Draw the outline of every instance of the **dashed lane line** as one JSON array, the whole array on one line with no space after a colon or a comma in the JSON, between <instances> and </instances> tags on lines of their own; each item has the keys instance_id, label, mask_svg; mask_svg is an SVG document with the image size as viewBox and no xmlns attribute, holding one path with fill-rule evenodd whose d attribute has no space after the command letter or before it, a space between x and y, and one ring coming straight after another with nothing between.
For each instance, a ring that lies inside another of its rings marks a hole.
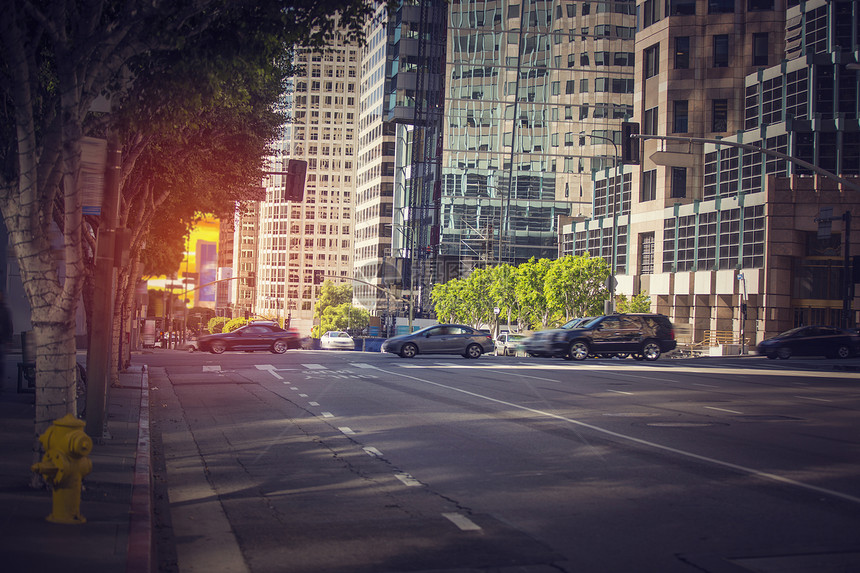
<instances>
[{"instance_id":1,"label":"dashed lane line","mask_svg":"<svg viewBox=\"0 0 860 573\"><path fill-rule=\"evenodd\" d=\"M684 457L710 464L731 469L738 472L763 479L797 487L807 490L860 504L860 497L802 482L776 474L758 470L741 465L687 451L612 431L564 416L473 392L441 383L402 373L380 369L383 372L466 395L483 400L550 418L581 427L625 441L650 448L668 452Z\"/></svg>"},{"instance_id":2,"label":"dashed lane line","mask_svg":"<svg viewBox=\"0 0 860 573\"><path fill-rule=\"evenodd\" d=\"M443 513L442 516L454 523L460 530L467 531L478 531L483 529L465 516L458 513Z\"/></svg>"}]
</instances>

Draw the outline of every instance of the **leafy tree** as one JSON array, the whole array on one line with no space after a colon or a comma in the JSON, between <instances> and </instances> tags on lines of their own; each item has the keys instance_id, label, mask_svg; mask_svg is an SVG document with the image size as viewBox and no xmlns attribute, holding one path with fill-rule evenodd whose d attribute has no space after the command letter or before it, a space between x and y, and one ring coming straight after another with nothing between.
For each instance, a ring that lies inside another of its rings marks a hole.
<instances>
[{"instance_id":1,"label":"leafy tree","mask_svg":"<svg viewBox=\"0 0 860 573\"><path fill-rule=\"evenodd\" d=\"M243 317L239 317L228 320L223 326L222 331L226 333L235 331L237 329L250 323L252 319L247 319Z\"/></svg>"},{"instance_id":2,"label":"leafy tree","mask_svg":"<svg viewBox=\"0 0 860 573\"><path fill-rule=\"evenodd\" d=\"M311 337L318 338L327 330L331 330L331 328L322 329L322 321L327 309L345 304L351 304L353 296L353 289L351 285L347 283L341 285L337 285L333 282L329 280L325 280L320 288L320 294L316 301L314 309L314 316L315 322L320 322L312 328Z\"/></svg>"},{"instance_id":3,"label":"leafy tree","mask_svg":"<svg viewBox=\"0 0 860 573\"><path fill-rule=\"evenodd\" d=\"M169 76L186 52L198 54L194 61L212 64L210 70L222 65L220 77L225 78L250 50L231 58L241 46L269 46L263 57L276 54L293 40L320 47L332 38L338 21L348 38L357 39L377 5L369 0L344 0L233 2L227 0L92 2L53 0L49 2L7 2L0 27L0 207L31 308L36 346L35 434L41 434L53 420L75 411L75 340L72 325L93 254L94 221L83 222L81 152L84 135L127 137L118 146L127 152L131 134L140 135L140 129L124 129L115 115L98 117L91 109L95 99L105 92L143 123L157 123L156 135L169 125L192 126L199 119L193 114L142 114L149 102L168 107L201 94L208 82L201 82L198 91L172 96L173 84L166 83L163 97L150 99L159 88L158 79ZM162 159L173 155L176 168L161 179L156 168L137 171L143 185L164 191L182 178L182 145L146 149L154 161L160 150ZM216 152L210 165L200 159L193 175L199 179L218 169ZM139 194L133 199L150 205L154 195ZM117 292L133 288L129 272ZM119 178L135 177L124 161ZM204 129L196 133L201 143L209 132ZM233 149L242 149L243 139L234 140ZM229 108L234 121L244 116ZM218 143L224 150L230 147L225 138ZM143 243L132 248L133 261ZM120 212L134 211L131 201ZM255 103L250 93L245 102ZM218 101L217 92L208 100ZM142 148L138 159L145 159Z\"/></svg>"},{"instance_id":4,"label":"leafy tree","mask_svg":"<svg viewBox=\"0 0 860 573\"><path fill-rule=\"evenodd\" d=\"M516 287L516 293L525 310L524 317L529 324L539 324L545 329L548 325L552 314L552 310L546 298L546 292L544 286L547 274L552 266L552 262L549 258L537 260L533 257L518 267Z\"/></svg>"},{"instance_id":5,"label":"leafy tree","mask_svg":"<svg viewBox=\"0 0 860 573\"><path fill-rule=\"evenodd\" d=\"M651 302L650 297L646 292L641 292L628 299L623 293L617 297L616 306L617 311L623 313L647 313L651 311Z\"/></svg>"},{"instance_id":6,"label":"leafy tree","mask_svg":"<svg viewBox=\"0 0 860 573\"><path fill-rule=\"evenodd\" d=\"M520 322L522 310L520 301L517 295L516 286L518 269L508 264L504 264L493 268L493 279L490 288L490 292L496 304L500 309L500 315L507 315L507 324L511 325L513 321L517 322L518 330L523 326Z\"/></svg>"},{"instance_id":7,"label":"leafy tree","mask_svg":"<svg viewBox=\"0 0 860 573\"><path fill-rule=\"evenodd\" d=\"M343 303L336 306L329 306L324 310L319 327L319 335L330 330L362 330L368 326L370 322L370 313L365 309L354 306L350 303Z\"/></svg>"},{"instance_id":8,"label":"leafy tree","mask_svg":"<svg viewBox=\"0 0 860 573\"><path fill-rule=\"evenodd\" d=\"M459 316L465 318L464 322L476 328L485 325L495 324L497 320L493 311L495 306L491 291L493 273L490 269L476 268L463 283L457 298L460 309Z\"/></svg>"},{"instance_id":9,"label":"leafy tree","mask_svg":"<svg viewBox=\"0 0 860 573\"><path fill-rule=\"evenodd\" d=\"M217 316L210 319L208 323L206 328L209 333L218 333L223 332L224 325L231 319L227 318L229 317Z\"/></svg>"}]
</instances>

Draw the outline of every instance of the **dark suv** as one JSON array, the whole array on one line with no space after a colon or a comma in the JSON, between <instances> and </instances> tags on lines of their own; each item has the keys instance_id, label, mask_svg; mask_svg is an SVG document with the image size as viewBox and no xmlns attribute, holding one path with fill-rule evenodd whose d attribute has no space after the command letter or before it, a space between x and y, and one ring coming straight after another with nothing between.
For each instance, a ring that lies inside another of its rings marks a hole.
<instances>
[{"instance_id":1,"label":"dark suv","mask_svg":"<svg viewBox=\"0 0 860 573\"><path fill-rule=\"evenodd\" d=\"M553 356L559 356L575 360L583 360L589 356L600 355L630 354L638 360L657 360L662 353L670 351L677 347L672 324L667 316L659 314L614 314L598 317L581 328L554 330L551 344Z\"/></svg>"}]
</instances>

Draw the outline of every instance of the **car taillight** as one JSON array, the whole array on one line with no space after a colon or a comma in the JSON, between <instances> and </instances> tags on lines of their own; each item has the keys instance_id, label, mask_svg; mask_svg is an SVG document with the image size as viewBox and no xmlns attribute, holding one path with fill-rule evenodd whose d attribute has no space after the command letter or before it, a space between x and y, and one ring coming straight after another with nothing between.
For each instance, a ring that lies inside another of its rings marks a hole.
<instances>
[{"instance_id":1,"label":"car taillight","mask_svg":"<svg viewBox=\"0 0 860 573\"><path fill-rule=\"evenodd\" d=\"M675 339L675 335L673 327L671 330L670 328L670 338L674 340Z\"/></svg>"}]
</instances>

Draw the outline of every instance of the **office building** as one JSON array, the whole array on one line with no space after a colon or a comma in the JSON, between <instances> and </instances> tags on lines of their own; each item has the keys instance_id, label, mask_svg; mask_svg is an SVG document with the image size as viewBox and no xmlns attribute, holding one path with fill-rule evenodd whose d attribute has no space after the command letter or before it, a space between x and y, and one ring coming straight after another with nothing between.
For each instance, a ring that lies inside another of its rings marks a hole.
<instances>
[{"instance_id":1,"label":"office building","mask_svg":"<svg viewBox=\"0 0 860 573\"><path fill-rule=\"evenodd\" d=\"M858 72L854 70L858 45L858 5L854 2L757 0L645 2L638 3L642 26L636 36L637 67L634 118L644 133L678 140L648 139L641 144L641 164L622 167L631 174L632 196L617 213L569 224L564 228L560 254L592 254L614 259L618 292L629 296L644 291L651 296L653 310L670 315L695 344L742 343L743 347L799 324L854 324L855 316L842 316L848 299L844 263L845 226L841 220L832 223L833 234L819 240L817 218L822 207L832 207L836 216L857 210L860 196L851 180L837 186L831 175L857 176L860 159L858 140ZM785 155L816 165L818 171L785 159ZM764 148L784 155L762 154L754 148ZM707 141L692 143L683 138Z\"/></svg>"}]
</instances>

